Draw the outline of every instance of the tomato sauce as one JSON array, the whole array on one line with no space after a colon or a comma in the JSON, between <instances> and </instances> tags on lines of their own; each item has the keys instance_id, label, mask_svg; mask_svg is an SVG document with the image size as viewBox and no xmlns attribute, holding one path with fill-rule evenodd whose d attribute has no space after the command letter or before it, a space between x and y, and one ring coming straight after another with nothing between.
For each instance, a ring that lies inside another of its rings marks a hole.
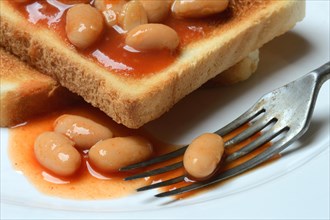
<instances>
[{"instance_id":1,"label":"tomato sauce","mask_svg":"<svg viewBox=\"0 0 330 220\"><path fill-rule=\"evenodd\" d=\"M93 60L101 66L108 69L112 72L126 76L141 77L160 71L172 64L180 54L183 48L192 42L205 38L211 34L214 29L228 22L235 17L230 6L225 12L218 15L207 18L199 19L179 19L169 16L163 23L173 28L178 34L180 38L180 43L179 48L175 51L164 50L156 51L140 52L132 50L125 45L125 34L119 26L115 26L105 29L102 37L95 44L84 50L75 49L70 43L65 32L65 18L67 10L72 6L53 0L33 0L26 3L14 3L14 1L10 1L13 7L16 9L32 24L48 28L56 33L67 45L71 49L76 50L89 59ZM94 2L91 0L91 4Z\"/></svg>"},{"instance_id":2,"label":"tomato sauce","mask_svg":"<svg viewBox=\"0 0 330 220\"><path fill-rule=\"evenodd\" d=\"M113 131L115 137L122 136L138 135L143 136L153 143L154 153L153 157L169 152L180 147L174 145L162 142L156 139L142 129L135 130L127 128L114 122L113 120L97 109L87 104L82 104L75 107L70 107L66 109L49 113L46 115L32 119L25 124L10 129L9 153L14 169L22 172L33 185L41 192L50 195L64 198L77 199L111 199L126 196L134 193L136 189L153 183L169 179L186 174L183 168L152 177L144 178L131 181L124 181L123 178L144 171L143 169L131 172L102 173L92 167L88 159L88 150L80 152L84 161L79 171L73 176L65 178L57 175L46 169L38 163L34 154L34 140L40 134L46 131L52 131L54 120L63 114L72 114L86 117L109 128ZM222 172L236 166L257 155L270 146L269 142L260 148L245 156L233 162L227 163L222 165L218 172ZM261 134L257 134L246 140L246 141L225 150L225 155L238 150L256 138ZM183 182L159 189L164 191L186 185L195 181L191 179L187 178ZM153 169L182 160L182 156L163 163L148 167L148 169ZM246 125L225 136L223 140L227 140L248 127L248 125ZM183 194L176 197L178 199L193 195L197 193L203 192L204 189Z\"/></svg>"},{"instance_id":3,"label":"tomato sauce","mask_svg":"<svg viewBox=\"0 0 330 220\"><path fill-rule=\"evenodd\" d=\"M57 117L63 114L71 114L83 116L91 119L107 127L111 128L115 136L126 136L139 134L148 138L152 143L155 148L155 156L171 150L175 147L153 139L141 130L132 130L125 127L114 122L102 112L94 108L87 104L82 105L63 110L50 113L41 117L32 119L25 124L10 129L9 154L13 165L15 169L23 173L38 190L46 194L65 198L78 199L96 199L115 198L124 196L133 193L136 189L152 182L152 178L148 178L130 181L124 181L123 178L135 173L133 172L102 173L98 171L91 166L88 157L88 151L84 151L80 152L82 156L83 160L81 168L74 176L68 177L64 177L58 176L45 168L38 163L34 154L34 142L37 136L44 132L53 130L53 124Z\"/></svg>"}]
</instances>

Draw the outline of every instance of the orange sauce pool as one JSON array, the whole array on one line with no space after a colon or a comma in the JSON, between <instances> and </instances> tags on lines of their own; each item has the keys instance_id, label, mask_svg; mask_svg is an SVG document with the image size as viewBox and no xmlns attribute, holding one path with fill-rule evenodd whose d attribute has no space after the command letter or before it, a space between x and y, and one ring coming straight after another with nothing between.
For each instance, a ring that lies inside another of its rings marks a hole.
<instances>
[{"instance_id":1,"label":"orange sauce pool","mask_svg":"<svg viewBox=\"0 0 330 220\"><path fill-rule=\"evenodd\" d=\"M61 114L73 114L83 116L91 119L111 129L115 136L141 135L147 138L153 144L155 156L169 152L179 147L162 142L154 138L141 129L137 130L133 130L117 124L100 111L86 104L51 113L47 115L37 118L31 120L25 124L10 129L9 152L10 158L15 169L22 172L33 185L41 192L53 196L74 199L111 199L126 196L134 193L136 189L153 183L169 179L186 174L183 168L152 177L139 179L131 181L124 181L123 178L142 171L141 169L134 172L113 173L109 174L101 173L95 170L90 166L86 152L81 152L83 156L83 164L80 169L73 177L67 178L60 177L53 174L38 163L35 157L33 148L35 138L41 133L53 130L53 123ZM222 172L236 166L257 155L269 147L271 143L266 143L261 147L247 155L233 162L230 162L222 165L218 172ZM261 134L256 134L240 144L236 145L225 150L225 155L229 154L240 149L248 143L256 138ZM186 181L159 189L165 191L180 187L185 186L194 181L186 177ZM223 137L225 141L248 127L248 124ZM176 197L176 199L185 198L204 191L204 189L183 194ZM182 157L179 157L165 163L168 164L182 160ZM154 169L165 165L163 162L147 169ZM219 187L219 184L214 185Z\"/></svg>"},{"instance_id":2,"label":"orange sauce pool","mask_svg":"<svg viewBox=\"0 0 330 220\"><path fill-rule=\"evenodd\" d=\"M174 146L164 144L151 138L141 130L132 130L117 124L104 114L98 110L86 104L77 107L50 113L47 115L33 119L25 124L10 129L9 148L9 153L14 169L21 171L36 188L43 193L64 198L77 199L103 199L116 198L131 194L138 188L150 183L152 179L148 178L130 181L123 181L124 177L134 174L133 172L106 174L100 173L92 168L88 160L86 152L81 152L83 156L83 162L81 168L73 177L65 178L55 175L40 165L36 159L34 153L34 140L40 134L46 131L52 131L54 122L56 118L63 114L72 114L87 117L110 128L114 132L114 136L126 136L138 134L147 137L153 144L156 155L172 150Z\"/></svg>"},{"instance_id":3,"label":"orange sauce pool","mask_svg":"<svg viewBox=\"0 0 330 220\"><path fill-rule=\"evenodd\" d=\"M226 26L224 29L229 28L232 21L236 21L242 19L240 9L244 8L244 11L248 11L252 6L239 0L240 3L230 4L227 10L218 15L207 18L199 19L177 19L170 16L163 23L171 27L176 30L180 38L180 45L178 51L172 52L167 50L147 52L132 52L125 47L125 34L122 33L119 26L115 26L112 28L107 28L99 41L85 50L79 50L80 53L104 67L114 72L125 76L142 77L159 71L164 69L173 63L180 54L183 48L190 43L209 36L215 28ZM11 5L17 10L32 24L39 26L47 27L57 33L64 42L73 50L76 50L69 42L66 36L65 29L65 17L67 10L73 5L67 5L55 0L32 0L25 3L14 3L14 1L10 1ZM254 6L261 3L257 1ZM89 2L92 4L93 0Z\"/></svg>"}]
</instances>

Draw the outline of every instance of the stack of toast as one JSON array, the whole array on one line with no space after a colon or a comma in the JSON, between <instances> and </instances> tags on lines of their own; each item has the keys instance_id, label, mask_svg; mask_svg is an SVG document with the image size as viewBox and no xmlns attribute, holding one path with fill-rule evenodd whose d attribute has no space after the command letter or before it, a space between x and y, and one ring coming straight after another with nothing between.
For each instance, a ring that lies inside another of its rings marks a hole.
<instances>
[{"instance_id":1,"label":"stack of toast","mask_svg":"<svg viewBox=\"0 0 330 220\"><path fill-rule=\"evenodd\" d=\"M229 5L234 14L232 18L220 25L204 38L191 42L183 47L174 62L164 69L138 78L122 75L101 66L94 61L83 55L76 49L64 42L58 34L44 26L33 24L25 17L7 0L1 0L0 5L0 28L1 32L0 45L8 51L14 54L17 58L1 49L1 126L10 126L22 122L33 115L51 110L55 106L59 106L74 102L79 96L89 103L103 111L115 121L130 128L139 128L148 122L157 118L166 112L176 103L184 97L207 82L211 85L218 84L232 84L247 79L256 69L259 59L258 49L271 40L293 28L296 23L304 18L305 12L305 1L286 0L282 1L266 0L261 1L249 0L232 0Z\"/></svg>"},{"instance_id":2,"label":"stack of toast","mask_svg":"<svg viewBox=\"0 0 330 220\"><path fill-rule=\"evenodd\" d=\"M12 54L4 50L4 48L0 47L0 75L1 79L0 84L0 127L11 127L27 121L31 118L51 111L82 102L82 98L61 86L51 77L43 74L38 71ZM230 68L207 82L204 86L215 86L230 85L247 79L250 75L256 71L259 60L259 51L257 50Z\"/></svg>"},{"instance_id":3,"label":"stack of toast","mask_svg":"<svg viewBox=\"0 0 330 220\"><path fill-rule=\"evenodd\" d=\"M1 61L0 66L0 75L1 79L0 84L1 88L0 89L1 94L0 99L0 127L7 127L14 126L28 120L32 117L69 105L79 102L80 98L65 88L59 85L54 79L39 72L13 55L7 52L2 48L0 48L0 57Z\"/></svg>"}]
</instances>

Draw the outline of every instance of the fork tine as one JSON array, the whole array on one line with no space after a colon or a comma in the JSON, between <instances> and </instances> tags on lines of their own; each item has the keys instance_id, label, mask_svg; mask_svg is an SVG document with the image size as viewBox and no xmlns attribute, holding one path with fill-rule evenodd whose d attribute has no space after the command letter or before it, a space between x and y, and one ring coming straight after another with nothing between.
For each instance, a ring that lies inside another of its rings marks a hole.
<instances>
[{"instance_id":1,"label":"fork tine","mask_svg":"<svg viewBox=\"0 0 330 220\"><path fill-rule=\"evenodd\" d=\"M167 160L172 159L179 156L183 154L188 146L183 147L176 150L150 160L135 164L124 167L119 170L122 171L127 171L132 170L138 168L146 167L154 164L163 162ZM131 180L156 175L182 167L182 162L177 162L179 163L172 164L164 167L149 171L130 176L125 178L125 180ZM241 141L245 138L250 136L257 132L273 121L266 122L266 124L261 121L261 123L255 125L245 131L244 134L239 135L228 141L225 144L226 147ZM247 120L242 120L241 117L237 118L234 122L224 127L227 127L231 129L234 128L231 124L236 124L234 125L238 127L255 118L266 110L262 109L256 109L257 106L254 106L243 115L249 114ZM215 132L215 133L219 132L221 129Z\"/></svg>"},{"instance_id":2,"label":"fork tine","mask_svg":"<svg viewBox=\"0 0 330 220\"><path fill-rule=\"evenodd\" d=\"M211 185L206 183L200 182L196 182L194 183L184 187L179 188L169 191L161 193L155 195L155 197L162 197L178 195L184 193L194 190L199 189L208 185Z\"/></svg>"},{"instance_id":3,"label":"fork tine","mask_svg":"<svg viewBox=\"0 0 330 220\"><path fill-rule=\"evenodd\" d=\"M243 125L252 120L261 114L265 112L265 109L262 108L263 100L259 100L257 104L254 105L248 110L240 116L233 121L222 128L213 133L215 133L221 136L224 136L229 133Z\"/></svg>"},{"instance_id":4,"label":"fork tine","mask_svg":"<svg viewBox=\"0 0 330 220\"><path fill-rule=\"evenodd\" d=\"M209 181L205 182L197 182L184 187L178 188L174 190L161 193L154 196L158 197L172 196L180 194L205 187L229 178L242 173L266 161L272 157L279 153L288 146L291 142L293 136L289 136L279 140L263 152L259 154L253 158L239 165L224 172L219 174ZM289 129L286 127L277 132L279 134Z\"/></svg>"},{"instance_id":5,"label":"fork tine","mask_svg":"<svg viewBox=\"0 0 330 220\"><path fill-rule=\"evenodd\" d=\"M184 180L186 176L182 175L183 176L179 176L165 181L162 181L157 183L142 187L137 189L137 191L144 191L157 188L167 186L180 182L184 181Z\"/></svg>"},{"instance_id":6,"label":"fork tine","mask_svg":"<svg viewBox=\"0 0 330 220\"><path fill-rule=\"evenodd\" d=\"M247 154L263 144L269 141L280 134L283 130L282 128L282 130L275 132L277 131L269 131L258 138L257 139L246 146L239 151L234 153L226 158L226 162L230 162L231 161ZM165 167L149 171L126 178L125 180L130 180L159 174L172 170L176 169L182 166L182 162L177 162L179 163L172 164ZM171 185L180 182L184 180L185 176L181 176L165 181L139 188L137 191L143 191L161 187ZM186 187L184 187L184 190L191 190L200 188L199 185L203 185L204 186L206 184L195 183L197 184L192 184ZM260 128L263 128L275 120L272 120L262 126L256 126ZM254 132L250 132L248 133L252 133ZM199 188L194 188L197 187Z\"/></svg>"},{"instance_id":7,"label":"fork tine","mask_svg":"<svg viewBox=\"0 0 330 220\"><path fill-rule=\"evenodd\" d=\"M262 118L252 126L232 139L226 142L225 145L227 147L233 144L235 144L245 139L258 132L265 127L275 121L273 119L268 121L268 122ZM152 176L164 173L182 167L183 164L182 161L160 168L159 168L141 173L127 177L123 180L130 180ZM227 161L230 161L244 155L248 153L258 146L261 142L263 145L265 137L262 139L257 141L252 146L252 143L245 147L239 151L234 153L229 156L228 155ZM267 141L270 138L266 138ZM274 135L273 133L271 136Z\"/></svg>"},{"instance_id":8,"label":"fork tine","mask_svg":"<svg viewBox=\"0 0 330 220\"><path fill-rule=\"evenodd\" d=\"M187 147L187 145L176 150L163 155L143 162L134 164L121 168L120 167L120 171L126 171L133 170L133 169L145 167L151 165L158 163L163 162L170 159L177 157L183 154L185 151Z\"/></svg>"},{"instance_id":9,"label":"fork tine","mask_svg":"<svg viewBox=\"0 0 330 220\"><path fill-rule=\"evenodd\" d=\"M141 173L127 177L123 180L130 180L152 176L160 174L173 170L177 169L183 166L183 162L181 161L167 166L152 170Z\"/></svg>"},{"instance_id":10,"label":"fork tine","mask_svg":"<svg viewBox=\"0 0 330 220\"><path fill-rule=\"evenodd\" d=\"M277 119L274 118L270 119L265 118L267 117L262 117L257 121L255 122L251 125L245 130L226 142L225 145L225 147L229 147L233 145L235 145L239 143L260 131L269 125L275 122Z\"/></svg>"},{"instance_id":11,"label":"fork tine","mask_svg":"<svg viewBox=\"0 0 330 220\"><path fill-rule=\"evenodd\" d=\"M259 115L265 111L261 106L262 105L255 105L252 107L246 112L235 120L224 127L215 132L221 136L223 136L251 120L255 118ZM179 156L183 154L188 146L184 146L174 151L152 159L150 160L139 163L133 164L119 169L119 171L127 171L139 168L146 167L150 165L156 164Z\"/></svg>"},{"instance_id":12,"label":"fork tine","mask_svg":"<svg viewBox=\"0 0 330 220\"><path fill-rule=\"evenodd\" d=\"M259 122L257 123L247 129L243 132L231 139L226 142L225 145L227 147L231 145L236 144L256 133L274 121L273 119L267 122L268 121L262 119L257 121ZM164 173L182 167L183 163L182 162L178 162L178 163L173 164L160 168L130 176L125 178L124 180L130 180L152 176ZM244 155L253 150L252 146L247 146L238 152L236 152L231 155L227 158L227 161L230 161ZM258 146L259 142L261 141L257 141L253 146ZM248 149L252 149L250 151L246 152Z\"/></svg>"},{"instance_id":13,"label":"fork tine","mask_svg":"<svg viewBox=\"0 0 330 220\"><path fill-rule=\"evenodd\" d=\"M239 150L229 155L225 160L226 162L230 162L239 158L246 155L254 150L260 146L261 146L271 140L277 136L281 133L282 133L282 130L276 130L276 124L274 127L266 132L262 135Z\"/></svg>"}]
</instances>

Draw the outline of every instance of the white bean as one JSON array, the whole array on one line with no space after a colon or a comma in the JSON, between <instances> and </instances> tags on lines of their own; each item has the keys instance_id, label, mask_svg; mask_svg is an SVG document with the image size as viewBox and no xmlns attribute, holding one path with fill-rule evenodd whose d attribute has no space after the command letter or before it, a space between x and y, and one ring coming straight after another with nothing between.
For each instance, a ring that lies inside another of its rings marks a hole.
<instances>
[{"instance_id":1,"label":"white bean","mask_svg":"<svg viewBox=\"0 0 330 220\"><path fill-rule=\"evenodd\" d=\"M228 7L229 1L230 0L188 0L190 1L184 0L175 0L172 5L172 12L175 16L179 17L188 18L199 18L208 16L219 13L223 11Z\"/></svg>"},{"instance_id":2,"label":"white bean","mask_svg":"<svg viewBox=\"0 0 330 220\"><path fill-rule=\"evenodd\" d=\"M65 114L56 119L54 123L54 131L65 135L75 142L76 146L81 149L88 149L90 148L99 141L107 139L113 137L112 131L108 128L89 119L81 116L71 115Z\"/></svg>"},{"instance_id":3,"label":"white bean","mask_svg":"<svg viewBox=\"0 0 330 220\"><path fill-rule=\"evenodd\" d=\"M163 49L175 50L178 46L180 41L178 35L175 30L166 25L160 24L145 24L136 27L130 31L128 33L126 37L126 44L131 47L137 50L142 51L158 50Z\"/></svg>"},{"instance_id":4,"label":"white bean","mask_svg":"<svg viewBox=\"0 0 330 220\"><path fill-rule=\"evenodd\" d=\"M120 25L124 30L128 31L142 24L144 24L148 23L148 19L147 14L143 6L139 1L134 0L125 4L123 7L118 20Z\"/></svg>"},{"instance_id":5,"label":"white bean","mask_svg":"<svg viewBox=\"0 0 330 220\"><path fill-rule=\"evenodd\" d=\"M143 6L146 11L149 23L159 23L166 19L166 18L169 14L170 10L170 2L165 0L140 0Z\"/></svg>"},{"instance_id":6,"label":"white bean","mask_svg":"<svg viewBox=\"0 0 330 220\"><path fill-rule=\"evenodd\" d=\"M147 140L139 136L130 136L128 137L118 137L105 140L99 142L92 147L89 152L89 157L91 164L101 171L106 172L116 172L122 167L142 161L146 159L151 156L153 151L151 143Z\"/></svg>"},{"instance_id":7,"label":"white bean","mask_svg":"<svg viewBox=\"0 0 330 220\"><path fill-rule=\"evenodd\" d=\"M88 4L79 4L75 5L67 11L66 20L66 24L65 28L67 36L70 42L75 46L80 49L84 49L90 46L97 41L100 37L103 31L104 22L102 14L95 8Z\"/></svg>"},{"instance_id":8,"label":"white bean","mask_svg":"<svg viewBox=\"0 0 330 220\"><path fill-rule=\"evenodd\" d=\"M44 132L37 137L34 144L34 152L37 159L40 164L54 173L61 176L70 176L74 174L79 168L81 164L81 156L79 152L73 147L74 142L65 136L61 134L53 132Z\"/></svg>"},{"instance_id":9,"label":"white bean","mask_svg":"<svg viewBox=\"0 0 330 220\"><path fill-rule=\"evenodd\" d=\"M193 140L191 144L188 147L184 155L183 161L184 167L188 174L193 177L197 179L204 179L208 177L214 173L217 168L220 161L224 152L224 144L223 140L219 135L210 133L205 133Z\"/></svg>"}]
</instances>

